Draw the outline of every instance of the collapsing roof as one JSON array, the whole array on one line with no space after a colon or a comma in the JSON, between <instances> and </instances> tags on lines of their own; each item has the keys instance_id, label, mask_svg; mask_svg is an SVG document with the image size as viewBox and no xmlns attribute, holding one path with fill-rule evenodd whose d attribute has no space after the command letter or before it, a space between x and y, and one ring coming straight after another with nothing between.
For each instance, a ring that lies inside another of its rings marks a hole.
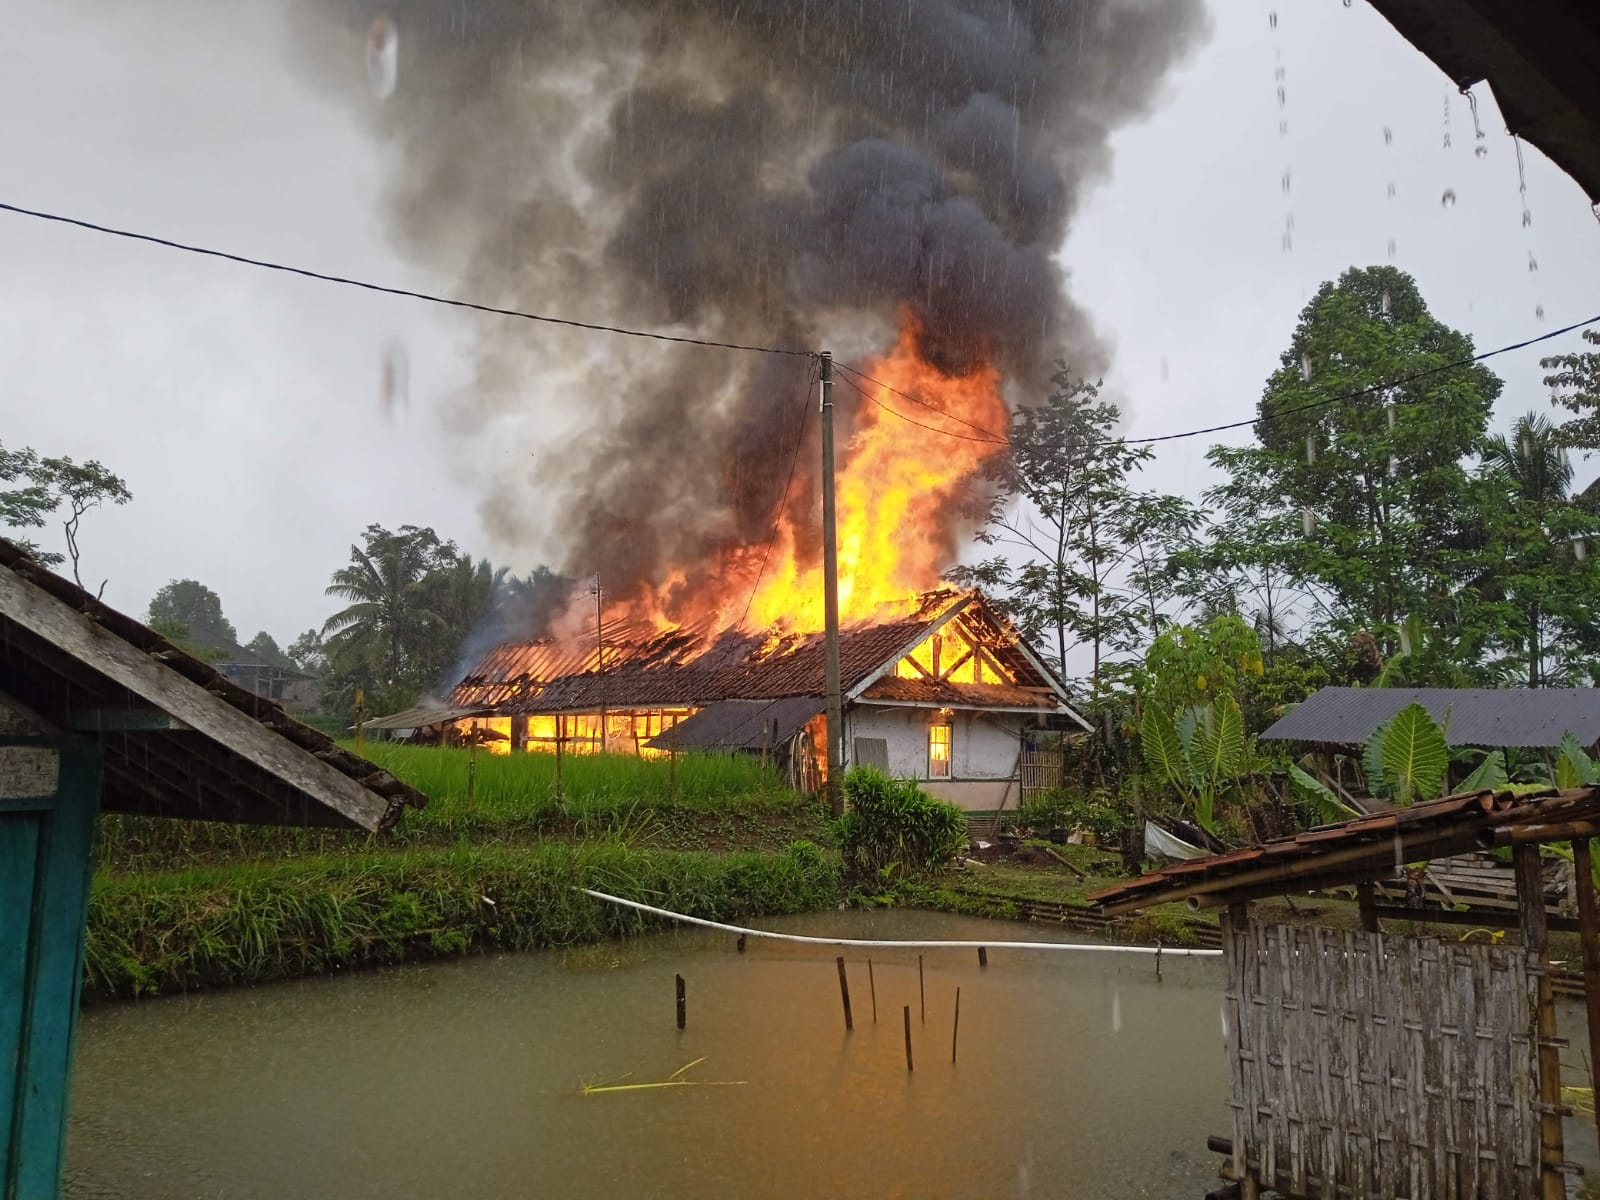
<instances>
[{"instance_id":1,"label":"collapsing roof","mask_svg":"<svg viewBox=\"0 0 1600 1200\"><path fill-rule=\"evenodd\" d=\"M463 709L491 707L498 713L588 712L601 708L707 705L717 701L821 697L824 692L824 640L820 633L784 635L685 627L667 632L612 624L603 628L604 670L597 669L599 649L546 640L498 645L473 667L452 692L450 704ZM840 631L841 686L847 701L1063 713L1082 724L1067 704L1066 688L979 593L944 590L925 594L908 613ZM938 631L957 631L987 668L994 681L959 683L943 678L894 679L895 665Z\"/></svg>"},{"instance_id":2,"label":"collapsing roof","mask_svg":"<svg viewBox=\"0 0 1600 1200\"><path fill-rule=\"evenodd\" d=\"M106 810L190 819L382 829L395 822L406 805L422 806L426 798L385 771L339 747L331 738L290 718L277 705L236 684L143 625L106 606L87 591L41 567L10 542L0 539L0 692L25 708L24 717L50 731L95 741L102 758L101 807Z\"/></svg>"},{"instance_id":3,"label":"collapsing roof","mask_svg":"<svg viewBox=\"0 0 1600 1200\"><path fill-rule=\"evenodd\" d=\"M759 750L783 745L826 707L822 697L788 697L770 700L728 700L711 703L650 741L650 747L659 750Z\"/></svg>"},{"instance_id":4,"label":"collapsing roof","mask_svg":"<svg viewBox=\"0 0 1600 1200\"><path fill-rule=\"evenodd\" d=\"M1600 75L1594 67L1600 60L1600 7L1591 0L1519 0L1515 3L1487 3L1483 0L1372 0L1373 7L1463 89L1487 79L1510 132L1532 143L1584 188L1592 202L1600 202Z\"/></svg>"},{"instance_id":5,"label":"collapsing roof","mask_svg":"<svg viewBox=\"0 0 1600 1200\"><path fill-rule=\"evenodd\" d=\"M1543 689L1358 688L1328 687L1301 702L1259 736L1263 739L1345 745L1363 745L1379 726L1411 703L1419 703L1445 728L1447 743L1452 746L1555 748L1569 730L1586 748L1600 740L1600 688Z\"/></svg>"}]
</instances>

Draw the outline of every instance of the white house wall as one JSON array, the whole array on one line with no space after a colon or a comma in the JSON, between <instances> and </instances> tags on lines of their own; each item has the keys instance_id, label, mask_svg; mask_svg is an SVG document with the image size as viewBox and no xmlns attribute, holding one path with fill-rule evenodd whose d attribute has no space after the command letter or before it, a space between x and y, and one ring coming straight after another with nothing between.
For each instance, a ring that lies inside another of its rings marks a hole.
<instances>
[{"instance_id":1,"label":"white house wall","mask_svg":"<svg viewBox=\"0 0 1600 1200\"><path fill-rule=\"evenodd\" d=\"M853 758L855 738L883 738L887 744L889 773L895 777L917 779L926 791L970 811L992 811L1005 805L1016 806L1021 731L1033 722L1017 714L989 714L957 710L946 721L951 727L951 778L931 780L928 773L928 727L940 721L935 710L910 707L870 707L863 705L851 707L846 718L847 754Z\"/></svg>"}]
</instances>

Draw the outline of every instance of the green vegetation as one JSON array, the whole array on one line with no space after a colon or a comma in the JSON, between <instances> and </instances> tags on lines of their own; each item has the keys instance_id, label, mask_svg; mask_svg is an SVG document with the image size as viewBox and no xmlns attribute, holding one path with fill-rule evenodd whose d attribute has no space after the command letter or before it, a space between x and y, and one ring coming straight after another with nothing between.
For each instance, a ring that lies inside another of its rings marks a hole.
<instances>
[{"instance_id":1,"label":"green vegetation","mask_svg":"<svg viewBox=\"0 0 1600 1200\"><path fill-rule=\"evenodd\" d=\"M963 811L922 791L913 780L894 779L874 768L858 767L845 773L842 783L849 810L832 822L848 877L861 884L892 884L900 880L949 867L966 842L966 820Z\"/></svg>"},{"instance_id":2,"label":"green vegetation","mask_svg":"<svg viewBox=\"0 0 1600 1200\"><path fill-rule=\"evenodd\" d=\"M69 457L42 457L30 448L8 450L0 443L0 483L21 485L0 490L0 528L8 531L42 528L51 517L60 519L68 555L46 552L12 532L22 549L47 566L58 566L69 558L74 579L83 587L79 572L81 553L79 539L82 517L106 501L123 506L133 499L124 481L93 459L79 464Z\"/></svg>"},{"instance_id":3,"label":"green vegetation","mask_svg":"<svg viewBox=\"0 0 1600 1200\"><path fill-rule=\"evenodd\" d=\"M626 936L659 927L652 918L583 896L576 888L589 887L705 918L728 920L830 907L839 899L838 861L807 842L797 842L778 854L663 853L616 845L388 851L231 866L154 875L97 876L90 903L86 979L89 993L105 997L248 983L490 949L521 950Z\"/></svg>"}]
</instances>

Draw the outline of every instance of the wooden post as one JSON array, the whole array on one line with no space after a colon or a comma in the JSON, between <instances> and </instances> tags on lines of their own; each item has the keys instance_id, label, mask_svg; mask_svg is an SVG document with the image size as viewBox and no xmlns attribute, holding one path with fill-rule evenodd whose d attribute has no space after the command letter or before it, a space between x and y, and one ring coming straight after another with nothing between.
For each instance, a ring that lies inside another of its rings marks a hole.
<instances>
[{"instance_id":1,"label":"wooden post","mask_svg":"<svg viewBox=\"0 0 1600 1200\"><path fill-rule=\"evenodd\" d=\"M478 724L475 719L472 724L471 740L469 744L469 753L467 777L465 806L469 812L474 808L478 742Z\"/></svg>"},{"instance_id":2,"label":"wooden post","mask_svg":"<svg viewBox=\"0 0 1600 1200\"><path fill-rule=\"evenodd\" d=\"M1375 908L1376 897L1374 884L1369 880L1363 880L1356 885L1361 928L1368 933L1380 933L1380 927Z\"/></svg>"},{"instance_id":3,"label":"wooden post","mask_svg":"<svg viewBox=\"0 0 1600 1200\"><path fill-rule=\"evenodd\" d=\"M1573 881L1577 901L1584 972L1591 1083L1595 1096L1600 1097L1600 916L1597 911L1589 841L1586 837L1572 840L1574 876ZM1600 1105L1596 1106L1595 1120L1600 1131Z\"/></svg>"},{"instance_id":4,"label":"wooden post","mask_svg":"<svg viewBox=\"0 0 1600 1200\"><path fill-rule=\"evenodd\" d=\"M1561 1166L1564 1156L1562 1129L1559 1048L1555 1043L1558 1034L1552 984L1547 963L1547 928L1538 845L1524 843L1513 850L1523 942L1528 971L1535 981L1535 1005L1538 1052L1540 1119L1540 1200L1565 1200L1565 1185Z\"/></svg>"},{"instance_id":5,"label":"wooden post","mask_svg":"<svg viewBox=\"0 0 1600 1200\"><path fill-rule=\"evenodd\" d=\"M956 987L953 1029L952 1034L952 1064L957 1061L957 1042L959 1027L960 997L960 987Z\"/></svg>"},{"instance_id":6,"label":"wooden post","mask_svg":"<svg viewBox=\"0 0 1600 1200\"><path fill-rule=\"evenodd\" d=\"M908 1073L913 1070L913 1062L911 1028L909 1004L903 1008L904 1026L905 1052Z\"/></svg>"},{"instance_id":7,"label":"wooden post","mask_svg":"<svg viewBox=\"0 0 1600 1200\"><path fill-rule=\"evenodd\" d=\"M987 952L986 947L980 946L977 951L979 964L981 968L986 968L987 964Z\"/></svg>"},{"instance_id":8,"label":"wooden post","mask_svg":"<svg viewBox=\"0 0 1600 1200\"><path fill-rule=\"evenodd\" d=\"M875 984L872 961L869 957L868 961L869 977L869 988L871 996L873 1023L877 1023L876 1003L875 992Z\"/></svg>"},{"instance_id":9,"label":"wooden post","mask_svg":"<svg viewBox=\"0 0 1600 1200\"><path fill-rule=\"evenodd\" d=\"M920 1018L923 1024L926 1018L924 976L923 973L923 956L919 954L918 959L919 985L919 999L921 1016Z\"/></svg>"},{"instance_id":10,"label":"wooden post","mask_svg":"<svg viewBox=\"0 0 1600 1200\"><path fill-rule=\"evenodd\" d=\"M845 962L843 956L838 956L836 960L844 1015L845 1025L847 1032L853 1030L853 1022Z\"/></svg>"},{"instance_id":11,"label":"wooden post","mask_svg":"<svg viewBox=\"0 0 1600 1200\"><path fill-rule=\"evenodd\" d=\"M364 688L356 688L354 696L355 708L355 752L358 757L364 754L364 737L365 715Z\"/></svg>"},{"instance_id":12,"label":"wooden post","mask_svg":"<svg viewBox=\"0 0 1600 1200\"><path fill-rule=\"evenodd\" d=\"M736 944L738 953L743 954L746 949L746 934L740 934Z\"/></svg>"},{"instance_id":13,"label":"wooden post","mask_svg":"<svg viewBox=\"0 0 1600 1200\"><path fill-rule=\"evenodd\" d=\"M565 739L566 727L565 716L557 715L555 719L556 725L555 795L559 802L562 798L563 743Z\"/></svg>"},{"instance_id":14,"label":"wooden post","mask_svg":"<svg viewBox=\"0 0 1600 1200\"><path fill-rule=\"evenodd\" d=\"M686 1028L686 990L684 978L680 974L675 976L676 986L676 1017L677 1027L680 1031Z\"/></svg>"}]
</instances>

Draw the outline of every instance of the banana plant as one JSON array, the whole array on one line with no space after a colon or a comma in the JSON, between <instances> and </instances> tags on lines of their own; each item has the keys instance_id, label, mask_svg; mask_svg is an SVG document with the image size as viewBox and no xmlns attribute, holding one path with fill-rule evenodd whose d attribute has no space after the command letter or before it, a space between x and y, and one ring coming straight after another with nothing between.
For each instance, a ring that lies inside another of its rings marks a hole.
<instances>
[{"instance_id":1,"label":"banana plant","mask_svg":"<svg viewBox=\"0 0 1600 1200\"><path fill-rule=\"evenodd\" d=\"M1242 714L1233 696L1225 694L1209 704L1196 706L1173 713L1154 705L1147 708L1140 726L1140 740L1147 765L1158 780L1180 792L1200 826L1213 834L1216 829L1216 802L1219 796L1251 773L1254 755L1245 734Z\"/></svg>"}]
</instances>

